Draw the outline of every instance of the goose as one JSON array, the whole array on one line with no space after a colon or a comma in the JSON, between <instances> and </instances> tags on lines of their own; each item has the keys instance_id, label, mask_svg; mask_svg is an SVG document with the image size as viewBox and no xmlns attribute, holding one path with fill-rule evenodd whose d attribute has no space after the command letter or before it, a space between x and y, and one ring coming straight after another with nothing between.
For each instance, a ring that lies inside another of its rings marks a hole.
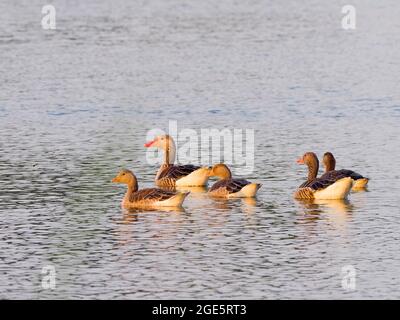
<instances>
[{"instance_id":1,"label":"goose","mask_svg":"<svg viewBox=\"0 0 400 320\"><path fill-rule=\"evenodd\" d=\"M209 189L208 193L214 197L231 198L250 198L255 196L258 190L262 185L258 183L252 183L244 179L233 179L230 169L226 165L221 163L222 164L217 164L212 167L209 174L210 177L216 177L221 178Z\"/></svg>"},{"instance_id":2,"label":"goose","mask_svg":"<svg viewBox=\"0 0 400 320\"><path fill-rule=\"evenodd\" d=\"M343 175L352 179L354 184L352 189L354 190L366 188L366 187L370 179L365 177L351 170L343 169L339 170L335 170L336 160L331 152L326 152L323 157L323 162L325 169L325 174L322 175L321 178L326 178L331 179L338 175L342 176Z\"/></svg>"},{"instance_id":3,"label":"goose","mask_svg":"<svg viewBox=\"0 0 400 320\"><path fill-rule=\"evenodd\" d=\"M122 201L122 207L127 208L143 208L166 207L181 207L182 204L186 197L191 192L174 192L156 188L150 188L138 190L138 184L137 179L133 172L123 168L116 177L112 179L113 183L127 184L127 191Z\"/></svg>"},{"instance_id":4,"label":"goose","mask_svg":"<svg viewBox=\"0 0 400 320\"><path fill-rule=\"evenodd\" d=\"M326 178L317 178L319 163L318 159L315 153L311 152L307 152L302 157L297 160L297 164L304 164L308 166L308 176L307 181L300 185L293 196L297 199L319 199L323 200L346 199L353 185L353 182L351 178L344 175L338 175L334 177Z\"/></svg>"},{"instance_id":5,"label":"goose","mask_svg":"<svg viewBox=\"0 0 400 320\"><path fill-rule=\"evenodd\" d=\"M156 175L155 180L157 186L162 187L171 187L194 186L206 186L209 176L209 168L192 165L174 165L176 150L176 146L173 138L169 135L161 135L143 145L147 148L154 147L164 150L164 160Z\"/></svg>"}]
</instances>

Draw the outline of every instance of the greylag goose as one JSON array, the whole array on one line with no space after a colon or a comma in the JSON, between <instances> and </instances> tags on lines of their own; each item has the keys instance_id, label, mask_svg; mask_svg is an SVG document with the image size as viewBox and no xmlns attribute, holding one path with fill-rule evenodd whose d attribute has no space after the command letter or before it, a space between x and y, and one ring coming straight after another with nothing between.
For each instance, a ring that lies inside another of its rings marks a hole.
<instances>
[{"instance_id":1,"label":"greylag goose","mask_svg":"<svg viewBox=\"0 0 400 320\"><path fill-rule=\"evenodd\" d=\"M224 164L215 164L212 168L209 174L210 177L216 177L221 178L209 189L208 193L212 196L216 197L231 198L242 198L255 197L258 190L262 185L257 183L252 183L244 179L233 179L230 169Z\"/></svg>"},{"instance_id":2,"label":"greylag goose","mask_svg":"<svg viewBox=\"0 0 400 320\"><path fill-rule=\"evenodd\" d=\"M353 181L353 190L365 188L369 181L369 179L351 170L343 169L339 170L335 170L336 162L335 158L331 152L326 152L323 157L323 162L325 169L325 173L320 178L326 178L330 179L336 177L337 175L342 176L350 177Z\"/></svg>"},{"instance_id":3,"label":"greylag goose","mask_svg":"<svg viewBox=\"0 0 400 320\"><path fill-rule=\"evenodd\" d=\"M338 175L334 177L326 178L317 178L319 167L319 162L315 153L307 152L302 157L297 160L297 164L304 164L308 166L308 176L307 181L300 185L293 196L297 199L322 199L326 200L333 199L346 199L353 185L352 179L349 177Z\"/></svg>"},{"instance_id":4,"label":"greylag goose","mask_svg":"<svg viewBox=\"0 0 400 320\"><path fill-rule=\"evenodd\" d=\"M209 176L209 168L192 165L174 165L176 153L176 148L175 143L171 136L167 135L156 136L155 139L145 144L145 148L154 147L164 150L164 160L156 175L155 179L156 185L161 187L202 186L206 186Z\"/></svg>"},{"instance_id":5,"label":"greylag goose","mask_svg":"<svg viewBox=\"0 0 400 320\"><path fill-rule=\"evenodd\" d=\"M150 188L138 190L138 184L136 176L131 171L124 169L114 178L112 180L113 183L119 183L126 184L128 189L122 201L122 206L125 208L142 208L165 207L181 207L182 204L189 192L182 193L169 191L157 188Z\"/></svg>"}]
</instances>

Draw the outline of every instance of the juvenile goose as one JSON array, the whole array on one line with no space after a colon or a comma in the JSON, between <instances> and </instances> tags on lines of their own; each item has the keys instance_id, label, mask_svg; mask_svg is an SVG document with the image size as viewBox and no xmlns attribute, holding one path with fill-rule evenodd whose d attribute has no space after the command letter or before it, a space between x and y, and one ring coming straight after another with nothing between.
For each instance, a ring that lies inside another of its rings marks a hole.
<instances>
[{"instance_id":1,"label":"juvenile goose","mask_svg":"<svg viewBox=\"0 0 400 320\"><path fill-rule=\"evenodd\" d=\"M184 200L189 193L190 192L181 193L163 190L158 188L150 188L138 190L138 185L136 177L131 171L124 169L111 181L114 183L119 183L126 184L128 188L126 193L122 201L122 206L125 208L142 208L165 207L181 207Z\"/></svg>"},{"instance_id":2,"label":"juvenile goose","mask_svg":"<svg viewBox=\"0 0 400 320\"><path fill-rule=\"evenodd\" d=\"M344 175L336 175L335 177L325 178L317 178L319 163L317 156L311 152L307 152L302 157L297 160L297 164L306 164L308 167L308 176L307 181L302 184L297 190L294 195L295 198L300 199L322 199L326 200L333 199L345 199L348 195L352 187L353 183L351 178Z\"/></svg>"},{"instance_id":3,"label":"juvenile goose","mask_svg":"<svg viewBox=\"0 0 400 320\"><path fill-rule=\"evenodd\" d=\"M156 136L154 140L147 142L144 146L148 148L151 147L155 147L164 150L164 160L156 175L155 180L157 186L165 187L186 186L206 186L209 176L209 168L192 165L174 165L176 153L176 146L171 136L167 135Z\"/></svg>"},{"instance_id":4,"label":"juvenile goose","mask_svg":"<svg viewBox=\"0 0 400 320\"><path fill-rule=\"evenodd\" d=\"M209 189L208 193L212 196L216 197L231 198L240 198L255 197L258 190L262 185L257 183L252 183L244 179L232 179L232 175L230 169L224 164L215 164L212 168L209 174L210 177L216 177L221 178Z\"/></svg>"},{"instance_id":5,"label":"juvenile goose","mask_svg":"<svg viewBox=\"0 0 400 320\"><path fill-rule=\"evenodd\" d=\"M325 169L325 173L320 177L322 178L326 178L330 179L336 177L337 175L349 177L353 180L353 190L365 188L369 181L369 178L364 177L361 175L351 170L343 169L339 170L335 170L336 161L332 153L330 152L326 152L323 157L323 162Z\"/></svg>"}]
</instances>

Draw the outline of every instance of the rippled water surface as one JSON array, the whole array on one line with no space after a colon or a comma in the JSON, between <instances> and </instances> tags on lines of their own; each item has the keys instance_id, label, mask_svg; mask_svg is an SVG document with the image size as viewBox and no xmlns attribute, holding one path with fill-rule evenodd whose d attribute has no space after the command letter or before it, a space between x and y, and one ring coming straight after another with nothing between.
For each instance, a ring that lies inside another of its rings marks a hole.
<instances>
[{"instance_id":1,"label":"rippled water surface","mask_svg":"<svg viewBox=\"0 0 400 320\"><path fill-rule=\"evenodd\" d=\"M357 10L357 29L346 31L341 28L342 1L200 1L52 1L57 11L57 30L43 30L40 25L42 1L20 1L2 0L0 8L0 299L157 298L400 298L399 209L400 31L400 6L398 1L352 1ZM157 167L147 163L143 144L150 128L168 129L169 120L177 120L178 128L255 129L255 171L244 177L264 184L256 200L214 201L203 192L192 191L181 211L126 212L119 207L125 189L110 183L111 178L123 167L135 170L141 187L152 186ZM305 168L297 165L294 160L306 151L314 151L320 156L328 149L336 155L338 167L353 169L371 178L369 191L351 194L348 202L303 203L292 199L292 193L305 177ZM52 265L56 271L56 289L50 290L42 288L42 267ZM349 291L342 287L344 266L353 266L356 272L356 289Z\"/></svg>"}]
</instances>

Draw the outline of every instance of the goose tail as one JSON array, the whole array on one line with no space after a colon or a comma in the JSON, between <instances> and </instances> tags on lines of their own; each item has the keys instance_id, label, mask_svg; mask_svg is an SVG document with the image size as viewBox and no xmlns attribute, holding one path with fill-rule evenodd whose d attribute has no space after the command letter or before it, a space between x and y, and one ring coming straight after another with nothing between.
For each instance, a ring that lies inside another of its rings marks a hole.
<instances>
[{"instance_id":1,"label":"goose tail","mask_svg":"<svg viewBox=\"0 0 400 320\"><path fill-rule=\"evenodd\" d=\"M352 190L357 189L361 189L366 188L367 184L368 184L369 180L368 178L360 178L362 179L355 180L354 183Z\"/></svg>"},{"instance_id":2,"label":"goose tail","mask_svg":"<svg viewBox=\"0 0 400 320\"><path fill-rule=\"evenodd\" d=\"M341 179L340 179L333 184L326 188L322 190L315 191L314 194L314 198L317 199L329 200L332 199L332 200L337 199L346 199L353 185L353 181L350 177L346 177Z\"/></svg>"},{"instance_id":3,"label":"goose tail","mask_svg":"<svg viewBox=\"0 0 400 320\"><path fill-rule=\"evenodd\" d=\"M190 193L189 191L187 192L179 192L175 195L168 199L164 201L160 202L161 205L167 207L181 207L185 199Z\"/></svg>"},{"instance_id":4,"label":"goose tail","mask_svg":"<svg viewBox=\"0 0 400 320\"><path fill-rule=\"evenodd\" d=\"M257 191L261 188L262 184L258 183L250 183L242 188L240 191L234 194L232 194L232 198L233 197L252 198L256 196Z\"/></svg>"}]
</instances>

